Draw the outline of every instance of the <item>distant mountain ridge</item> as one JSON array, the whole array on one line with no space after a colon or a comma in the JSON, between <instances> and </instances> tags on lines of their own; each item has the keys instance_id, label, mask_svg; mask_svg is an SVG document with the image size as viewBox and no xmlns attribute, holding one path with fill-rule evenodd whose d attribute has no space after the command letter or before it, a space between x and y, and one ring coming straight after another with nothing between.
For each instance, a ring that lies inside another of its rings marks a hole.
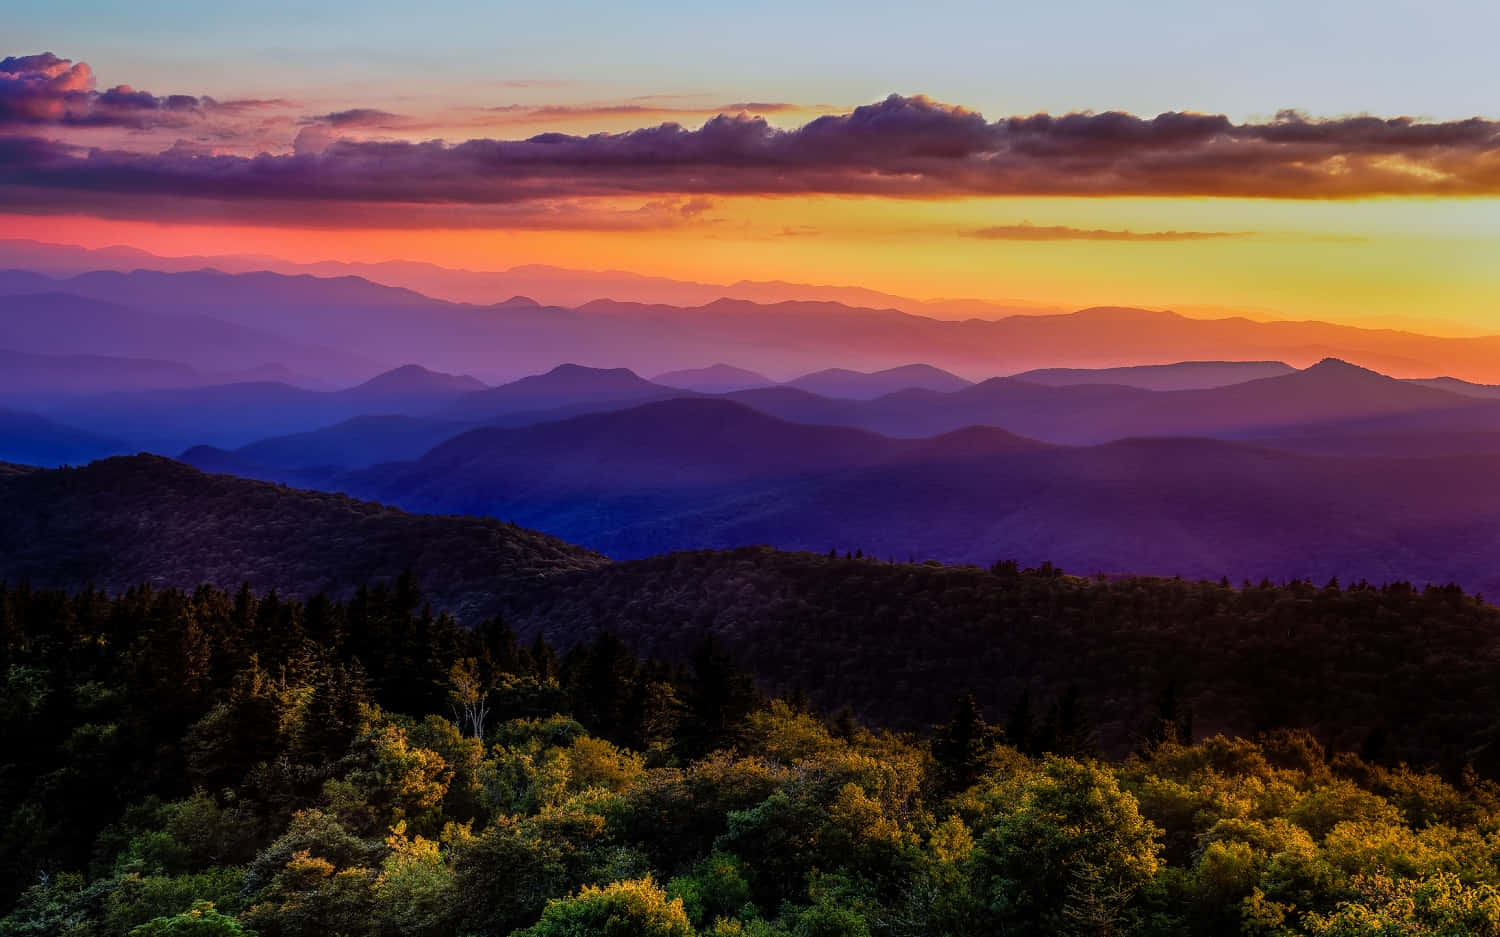
<instances>
[{"instance_id":1,"label":"distant mountain ridge","mask_svg":"<svg viewBox=\"0 0 1500 937\"><path fill-rule=\"evenodd\" d=\"M637 407L648 402L700 399L731 402L792 423L861 429L897 438L926 438L972 427L991 427L1050 443L1089 444L1130 436L1190 435L1253 440L1319 431L1341 438L1359 434L1420 433L1422 420L1434 420L1434 429L1449 432L1444 451L1458 452L1467 437L1488 451L1481 434L1500 430L1500 404L1403 381L1331 360L1304 371L1222 387L1185 391L1150 391L1132 387L1088 383L1053 386L1001 377L949 393L910 388L869 400L826 397L783 384L715 394L671 388L645 380L626 369L592 369L569 365L507 385L463 394L436 410L359 417L233 446L243 474L272 478L280 470L316 468L335 472L390 461L414 461L434 446L477 426L523 427ZM1336 442L1321 448L1298 439L1287 444L1298 451L1342 451ZM1348 454L1368 451L1357 444Z\"/></svg>"},{"instance_id":2,"label":"distant mountain ridge","mask_svg":"<svg viewBox=\"0 0 1500 937\"><path fill-rule=\"evenodd\" d=\"M782 418L798 422L854 426L889 435L909 437L929 436L971 425L991 425L1044 441L1069 444L1095 443L1131 436L1199 435L1220 438L1245 438L1295 426L1433 412L1471 413L1482 424L1492 418L1490 402L1398 380L1332 358L1304 370L1220 387L1190 390L1154 391L1120 385L1086 384L1051 386L1009 378L994 378L948 394L912 389L865 401L835 400L774 389L740 392L726 396Z\"/></svg>"},{"instance_id":3,"label":"distant mountain ridge","mask_svg":"<svg viewBox=\"0 0 1500 937\"><path fill-rule=\"evenodd\" d=\"M1070 368L1044 368L1011 375L1012 379L1056 386L1069 386L1081 384L1113 384L1152 390L1191 390L1218 387L1266 377L1284 376L1297 369L1280 361L1190 361L1169 364L1090 369Z\"/></svg>"},{"instance_id":4,"label":"distant mountain ridge","mask_svg":"<svg viewBox=\"0 0 1500 937\"><path fill-rule=\"evenodd\" d=\"M944 318L995 317L1022 312L1065 311L1055 305L1014 300L994 301L963 299L920 300L859 287L817 285L775 281L742 280L727 284L700 283L619 271L590 271L535 264L522 265L499 271L474 271L408 261L373 263L322 262L301 264L266 255L165 257L128 247L89 249L17 239L0 239L0 265L38 270L60 277L97 270L187 272L211 269L234 273L270 271L288 275L308 274L323 277L355 276L453 302L490 306L503 296L513 296L501 306L524 300L526 304L576 306L598 299L700 306L722 297L773 303L790 299L830 300L854 305L922 312Z\"/></svg>"},{"instance_id":5,"label":"distant mountain ridge","mask_svg":"<svg viewBox=\"0 0 1500 937\"><path fill-rule=\"evenodd\" d=\"M829 397L868 400L911 388L947 393L971 386L973 382L927 364L911 364L868 373L839 368L828 369L804 375L787 382L787 386Z\"/></svg>"},{"instance_id":6,"label":"distant mountain ridge","mask_svg":"<svg viewBox=\"0 0 1500 937\"><path fill-rule=\"evenodd\" d=\"M196 368L180 362L157 359L85 354L36 354L0 348L0 393L17 396L181 387L208 382L208 378Z\"/></svg>"},{"instance_id":7,"label":"distant mountain ridge","mask_svg":"<svg viewBox=\"0 0 1500 937\"><path fill-rule=\"evenodd\" d=\"M1500 336L1448 338L1313 322L1191 318L1166 311L1101 306L1065 314L1018 314L992 319L938 319L888 307L865 307L824 300L779 300L770 304L727 298L680 306L599 299L572 308L494 302L486 305L447 302L356 277L324 278L267 273L231 274L214 271L167 273L150 272L85 274L39 286L36 275L0 274L0 309L20 291L46 290L181 316L214 318L272 334L301 349L322 349L322 373L365 376L406 360L496 383L571 361L588 366L626 366L642 374L698 367L734 347L737 365L760 372L791 373L835 367L874 372L919 361L955 374L973 377L1049 368L1114 368L1150 361L1283 360L1296 368L1332 355L1403 378L1445 373L1471 382L1500 383ZM148 353L106 348L100 352L184 360L157 347ZM307 372L297 361L261 355L252 365L278 360Z\"/></svg>"},{"instance_id":8,"label":"distant mountain ridge","mask_svg":"<svg viewBox=\"0 0 1500 937\"><path fill-rule=\"evenodd\" d=\"M122 301L81 296L59 291L0 294L0 342L6 350L36 355L65 356L82 355L174 361L208 372L242 371L274 363L317 374L370 373L369 364L345 351L288 338L257 327L226 321L193 311L151 312Z\"/></svg>"},{"instance_id":9,"label":"distant mountain ridge","mask_svg":"<svg viewBox=\"0 0 1500 937\"><path fill-rule=\"evenodd\" d=\"M1033 565L1049 559L1075 571L1243 578L1329 577L1459 582L1470 588L1500 593L1490 549L1500 516L1500 455L1469 452L1402 457L1311 456L1228 440L1181 438L1128 439L1082 447L1047 445L994 428L974 427L927 439L899 439L850 428L791 424L725 399L683 398L515 429L486 428L459 435L418 459L328 477L319 484L411 510L501 516L623 559L674 550L760 544L814 551L863 549L867 554L983 564L1009 556ZM1366 378L1334 365L1291 376L1313 381Z\"/></svg>"},{"instance_id":10,"label":"distant mountain ridge","mask_svg":"<svg viewBox=\"0 0 1500 937\"><path fill-rule=\"evenodd\" d=\"M482 393L486 385L471 377L445 374L408 364L351 387L334 391L314 390L275 381L256 381L174 389L71 396L54 400L41 412L94 432L110 432L128 437L141 449L174 454L191 445L204 444L233 448L271 437L308 432L365 415L428 416L472 393Z\"/></svg>"},{"instance_id":11,"label":"distant mountain ridge","mask_svg":"<svg viewBox=\"0 0 1500 937\"><path fill-rule=\"evenodd\" d=\"M1427 379L1409 379L1411 383L1483 399L1500 399L1500 385L1490 384L1478 384L1449 377L1439 377Z\"/></svg>"}]
</instances>

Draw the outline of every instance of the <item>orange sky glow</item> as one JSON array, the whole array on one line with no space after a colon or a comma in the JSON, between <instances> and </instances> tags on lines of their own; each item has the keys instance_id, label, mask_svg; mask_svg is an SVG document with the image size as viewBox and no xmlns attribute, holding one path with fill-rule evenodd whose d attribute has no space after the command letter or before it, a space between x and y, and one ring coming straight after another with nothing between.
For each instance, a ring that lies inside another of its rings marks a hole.
<instances>
[{"instance_id":1,"label":"orange sky glow","mask_svg":"<svg viewBox=\"0 0 1500 937\"><path fill-rule=\"evenodd\" d=\"M507 103L490 106L397 95L388 107L347 99L168 97L98 79L88 63L46 53L0 60L7 95L0 121L0 225L7 236L92 247L127 245L162 255L271 255L291 262L412 260L475 270L500 270L523 264L617 270L711 283L763 280L864 287L921 299L968 298L1076 307L1113 304L1422 327L1430 331L1500 331L1500 121L1369 116L1313 117L1294 110L1243 120L1199 112L990 115L920 95L895 95L856 107L703 93L631 95L613 99L543 82L508 89Z\"/></svg>"}]
</instances>

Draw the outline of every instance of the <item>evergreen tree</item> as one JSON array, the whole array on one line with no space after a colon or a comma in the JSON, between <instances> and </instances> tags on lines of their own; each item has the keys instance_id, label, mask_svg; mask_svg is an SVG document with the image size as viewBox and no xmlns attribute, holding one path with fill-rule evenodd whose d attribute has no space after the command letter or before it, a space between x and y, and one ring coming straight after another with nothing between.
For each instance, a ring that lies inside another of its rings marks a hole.
<instances>
[{"instance_id":1,"label":"evergreen tree","mask_svg":"<svg viewBox=\"0 0 1500 937\"><path fill-rule=\"evenodd\" d=\"M938 782L941 790L954 793L967 789L975 783L984 770L986 756L992 743L992 734L972 693L966 692L957 701L954 715L951 721L937 729L932 742L932 753L938 769Z\"/></svg>"}]
</instances>

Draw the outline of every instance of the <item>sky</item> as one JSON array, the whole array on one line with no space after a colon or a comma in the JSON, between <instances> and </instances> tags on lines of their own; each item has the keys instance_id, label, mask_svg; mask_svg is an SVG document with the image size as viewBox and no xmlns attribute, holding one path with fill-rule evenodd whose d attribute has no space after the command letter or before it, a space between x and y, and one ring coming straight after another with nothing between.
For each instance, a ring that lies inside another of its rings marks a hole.
<instances>
[{"instance_id":1,"label":"sky","mask_svg":"<svg viewBox=\"0 0 1500 937\"><path fill-rule=\"evenodd\" d=\"M122 243L161 253L263 253L298 261L412 259L482 270L536 262L722 282L758 278L864 286L922 298L969 297L1083 305L1199 306L1365 322L1450 321L1500 331L1500 104L1494 96L1492 37L1500 32L1500 5L1489 2L1056 3L1052 4L763 2L751 8L708 4L263 3L225 6L178 2L125 5L89 1L8 8L0 66L0 225L11 235L95 247Z\"/></svg>"}]
</instances>

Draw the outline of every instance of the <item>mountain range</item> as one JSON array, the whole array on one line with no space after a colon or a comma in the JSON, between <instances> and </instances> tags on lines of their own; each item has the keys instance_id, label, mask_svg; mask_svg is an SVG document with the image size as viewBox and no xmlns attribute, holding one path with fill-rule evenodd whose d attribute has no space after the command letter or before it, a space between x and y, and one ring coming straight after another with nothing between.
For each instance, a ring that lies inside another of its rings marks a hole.
<instances>
[{"instance_id":1,"label":"mountain range","mask_svg":"<svg viewBox=\"0 0 1500 937\"><path fill-rule=\"evenodd\" d=\"M256 381L183 388L58 396L29 402L32 409L49 418L89 432L127 438L136 449L172 454L192 445L241 446L273 436L307 432L366 415L427 415L485 387L478 379L430 371L413 365L389 371L352 387L334 391L316 390L277 381Z\"/></svg>"},{"instance_id":2,"label":"mountain range","mask_svg":"<svg viewBox=\"0 0 1500 937\"><path fill-rule=\"evenodd\" d=\"M723 297L689 307L596 299L569 309L516 295L488 304L449 302L355 276L141 270L49 274L0 270L1 461L69 465L135 451L175 454L204 470L343 493L408 510L509 519L618 558L671 550L753 544L983 563L1009 557L1089 572L1284 578L1304 575L1458 581L1500 590L1485 560L1500 503L1489 489L1500 441L1500 348L1498 337L1444 338L1305 322L1194 319L1163 311L1103 307L1066 314L954 320L806 298L765 304Z\"/></svg>"},{"instance_id":3,"label":"mountain range","mask_svg":"<svg viewBox=\"0 0 1500 937\"><path fill-rule=\"evenodd\" d=\"M317 459L254 460L252 451L191 450L183 458L200 467L336 490L415 511L485 515L517 521L615 557L638 557L670 550L766 543L791 550L861 549L873 555L986 564L1002 558L1057 562L1075 571L1282 579L1303 576L1460 582L1492 592L1500 589L1488 559L1500 506L1491 478L1500 468L1493 434L1391 429L1374 445L1367 423L1465 411L1496 423L1500 409L1485 401L1396 381L1336 361L1303 371L1204 391L1155 392L1096 385L1060 389L1002 381L1002 398L1022 414L1077 393L1088 409L1067 425L1069 435L1092 436L1123 417L1219 433L1224 438L1169 436L1062 445L988 426L959 426L925 437L884 435L864 427L787 421L742 401L746 394L794 395L859 414L863 407L889 414L892 401L835 401L787 388L724 395L677 397L529 425L472 429L408 460L317 470ZM1326 428L1273 435L1270 430L1300 422ZM926 403L930 397L901 391L896 404ZM942 401L921 412L954 422ZM970 395L984 384L936 398Z\"/></svg>"},{"instance_id":4,"label":"mountain range","mask_svg":"<svg viewBox=\"0 0 1500 937\"><path fill-rule=\"evenodd\" d=\"M64 276L103 270L128 272L141 269L176 273L213 269L231 273L269 272L330 278L352 276L407 289L452 302L488 305L505 296L536 296L542 304L571 307L602 298L627 302L702 305L723 297L766 303L806 299L877 308L890 308L942 318L994 318L1012 314L1061 312L1066 310L1046 304L1018 300L994 301L962 299L919 300L859 287L744 280L724 285L649 276L625 271L594 271L530 264L499 271L473 271L405 260L374 263L326 262L294 263L269 255L232 255L165 257L130 247L91 249L19 239L0 239L0 269L11 267Z\"/></svg>"},{"instance_id":5,"label":"mountain range","mask_svg":"<svg viewBox=\"0 0 1500 937\"><path fill-rule=\"evenodd\" d=\"M1301 371L1286 369L1277 377L1187 391L1161 391L1092 382L1091 372L1075 372L1083 383L1055 386L1002 377L973 385L931 367L916 366L871 374L818 372L790 383L714 394L677 389L643 379L627 369L592 369L570 364L505 385L462 393L435 407L431 397L392 402L386 409L411 418L383 423L366 421L293 433L295 440L267 443L281 455L265 461L242 448L241 455L272 467L353 466L412 458L465 429L482 425L525 426L672 399L708 398L734 402L793 423L853 427L895 437L931 436L970 426L993 426L1053 443L1086 444L1133 436L1198 435L1230 439L1263 438L1314 426L1330 434L1417 429L1404 421L1469 422L1458 428L1468 432L1500 429L1500 406L1490 399L1394 379L1332 359ZM850 395L874 393L887 387L925 381L960 388L949 392L912 387L865 399L823 396L796 386L819 385ZM1180 380L1175 365L1149 369L1156 382L1191 381L1203 375L1202 365L1186 363ZM336 459L340 445L353 445L349 459Z\"/></svg>"},{"instance_id":6,"label":"mountain range","mask_svg":"<svg viewBox=\"0 0 1500 937\"><path fill-rule=\"evenodd\" d=\"M1010 315L994 319L941 319L895 309L800 299L762 303L729 297L683 306L598 299L575 306L541 305L501 291L488 303L452 303L358 277L138 270L89 272L57 279L28 271L0 271L0 300L9 350L59 354L102 354L185 362L207 370L234 370L276 363L335 384L351 383L408 361L496 384L553 367L560 361L656 373L700 367L734 349L736 366L776 376L836 367L866 372L897 368L919 361L970 380L1040 368L1114 368L1154 361L1284 361L1297 368L1333 355L1398 377L1423 378L1446 375L1473 382L1500 382L1500 336L1441 337L1313 322L1195 319L1168 311L1102 307L1063 314ZM75 345L57 339L70 331L52 322L63 314L85 331L88 323L132 322L96 336L82 331Z\"/></svg>"}]
</instances>

